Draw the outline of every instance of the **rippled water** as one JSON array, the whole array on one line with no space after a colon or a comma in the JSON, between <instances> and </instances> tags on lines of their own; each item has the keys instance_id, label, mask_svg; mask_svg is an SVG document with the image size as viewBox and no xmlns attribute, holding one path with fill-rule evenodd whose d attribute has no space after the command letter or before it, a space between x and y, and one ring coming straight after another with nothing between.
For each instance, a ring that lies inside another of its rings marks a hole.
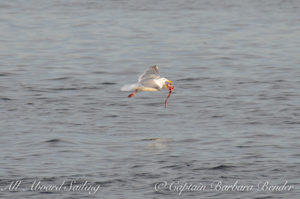
<instances>
[{"instance_id":1,"label":"rippled water","mask_svg":"<svg viewBox=\"0 0 300 199\"><path fill-rule=\"evenodd\" d=\"M187 1L105 0L101 1L59 0L48 1L28 0L0 1L0 120L1 124L0 155L0 198L175 198L298 198L300 185L300 112L300 4L299 0L249 1L222 1L212 0ZM180 197L178 192L169 190L155 191L155 184L162 181L197 184L209 184L215 181L220 181L225 184L233 184L237 179L241 185L255 185L266 180L275 185L282 184L286 181L295 187L292 191L279 192L261 191L217 191L183 192ZM158 64L162 75L174 81L175 91L166 110L163 103L168 92L139 93L132 99L127 98L128 93L119 90L122 85L135 82L138 76L149 66ZM4 188L16 180L22 180L21 188L29 188L36 179L45 184L54 184L89 181L93 186L100 185L99 191L93 196L84 191L70 191L50 192L23 190L11 191Z\"/></svg>"}]
</instances>

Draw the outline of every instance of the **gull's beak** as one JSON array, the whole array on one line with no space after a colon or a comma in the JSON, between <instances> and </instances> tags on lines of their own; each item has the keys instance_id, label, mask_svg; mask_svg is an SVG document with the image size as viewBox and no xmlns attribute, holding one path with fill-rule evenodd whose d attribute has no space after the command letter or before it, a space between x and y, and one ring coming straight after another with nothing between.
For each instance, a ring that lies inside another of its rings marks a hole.
<instances>
[{"instance_id":1,"label":"gull's beak","mask_svg":"<svg viewBox=\"0 0 300 199\"><path fill-rule=\"evenodd\" d=\"M174 83L170 80L166 80L167 83L168 82L172 84ZM166 89L168 88L166 83L164 85Z\"/></svg>"}]
</instances>

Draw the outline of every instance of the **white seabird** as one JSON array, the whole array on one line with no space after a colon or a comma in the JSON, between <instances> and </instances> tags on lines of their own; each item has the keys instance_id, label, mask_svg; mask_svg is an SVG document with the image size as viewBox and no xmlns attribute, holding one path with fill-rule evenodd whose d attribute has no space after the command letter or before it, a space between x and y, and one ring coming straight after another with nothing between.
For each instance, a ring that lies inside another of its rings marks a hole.
<instances>
[{"instance_id":1,"label":"white seabird","mask_svg":"<svg viewBox=\"0 0 300 199\"><path fill-rule=\"evenodd\" d=\"M129 95L130 98L135 96L138 91L160 91L163 87L167 89L170 88L171 84L173 83L172 81L167 79L168 78L160 77L160 75L158 70L158 66L154 65L154 66L149 67L143 74L139 76L138 81L138 82L134 84L124 85L121 89L121 91L135 91Z\"/></svg>"}]
</instances>

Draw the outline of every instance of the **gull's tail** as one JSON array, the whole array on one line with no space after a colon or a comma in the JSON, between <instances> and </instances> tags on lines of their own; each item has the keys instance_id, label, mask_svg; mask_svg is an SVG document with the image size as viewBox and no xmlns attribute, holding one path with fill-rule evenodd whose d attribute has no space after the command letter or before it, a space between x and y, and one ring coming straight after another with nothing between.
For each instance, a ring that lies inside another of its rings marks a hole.
<instances>
[{"instance_id":1,"label":"gull's tail","mask_svg":"<svg viewBox=\"0 0 300 199\"><path fill-rule=\"evenodd\" d=\"M135 90L140 86L136 83L134 84L129 84L123 86L123 88L122 86L120 90L123 91L131 91Z\"/></svg>"}]
</instances>

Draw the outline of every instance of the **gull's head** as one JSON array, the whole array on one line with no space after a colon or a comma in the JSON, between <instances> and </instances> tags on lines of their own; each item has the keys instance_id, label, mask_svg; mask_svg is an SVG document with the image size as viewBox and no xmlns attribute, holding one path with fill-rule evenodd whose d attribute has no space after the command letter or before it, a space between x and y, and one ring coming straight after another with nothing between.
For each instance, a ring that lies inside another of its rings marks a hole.
<instances>
[{"instance_id":1,"label":"gull's head","mask_svg":"<svg viewBox=\"0 0 300 199\"><path fill-rule=\"evenodd\" d=\"M163 84L166 89L168 88L168 84L173 84L173 82L172 81L165 78L161 78L161 80Z\"/></svg>"}]
</instances>

